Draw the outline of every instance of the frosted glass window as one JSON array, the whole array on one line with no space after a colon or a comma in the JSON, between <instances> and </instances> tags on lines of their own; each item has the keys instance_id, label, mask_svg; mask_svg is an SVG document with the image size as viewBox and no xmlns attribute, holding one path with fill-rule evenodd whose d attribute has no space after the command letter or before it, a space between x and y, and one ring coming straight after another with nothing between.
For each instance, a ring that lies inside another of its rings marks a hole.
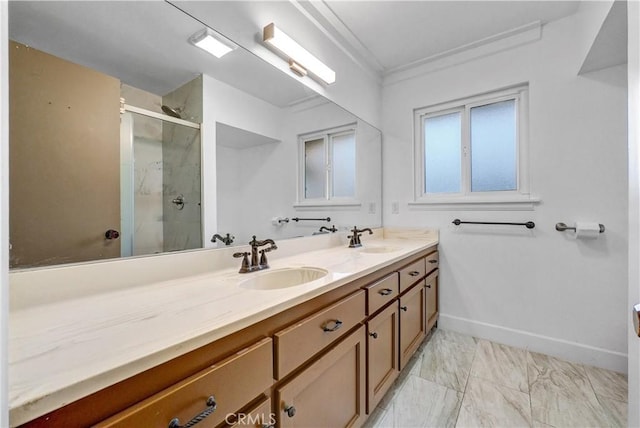
<instances>
[{"instance_id":1,"label":"frosted glass window","mask_svg":"<svg viewBox=\"0 0 640 428\"><path fill-rule=\"evenodd\" d=\"M424 118L424 185L425 193L457 193L461 191L461 112L456 112L448 114Z\"/></svg>"},{"instance_id":2,"label":"frosted glass window","mask_svg":"<svg viewBox=\"0 0 640 428\"><path fill-rule=\"evenodd\" d=\"M332 169L333 197L355 197L355 184L356 176L355 172L356 160L356 154L355 133L351 133L334 136L331 137L332 147Z\"/></svg>"},{"instance_id":3,"label":"frosted glass window","mask_svg":"<svg viewBox=\"0 0 640 428\"><path fill-rule=\"evenodd\" d=\"M326 170L325 163L325 151L324 138L314 140L304 141L305 170L304 185L306 199L325 198L325 174Z\"/></svg>"},{"instance_id":4,"label":"frosted glass window","mask_svg":"<svg viewBox=\"0 0 640 428\"><path fill-rule=\"evenodd\" d=\"M517 190L517 174L516 167L517 161L516 116L515 99L470 108L471 179L471 192Z\"/></svg>"}]
</instances>

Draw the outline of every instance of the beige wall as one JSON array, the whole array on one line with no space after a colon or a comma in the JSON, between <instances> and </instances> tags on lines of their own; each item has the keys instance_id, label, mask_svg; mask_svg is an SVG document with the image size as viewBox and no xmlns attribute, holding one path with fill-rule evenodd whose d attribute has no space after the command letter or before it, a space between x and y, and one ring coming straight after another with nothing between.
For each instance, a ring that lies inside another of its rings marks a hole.
<instances>
[{"instance_id":1,"label":"beige wall","mask_svg":"<svg viewBox=\"0 0 640 428\"><path fill-rule=\"evenodd\" d=\"M104 236L106 229L120 229L119 166L119 110L120 82L114 78L14 42L10 46L10 240L11 244L10 263L12 267L47 265L115 257L120 255L119 240L106 240Z\"/></svg>"}]
</instances>

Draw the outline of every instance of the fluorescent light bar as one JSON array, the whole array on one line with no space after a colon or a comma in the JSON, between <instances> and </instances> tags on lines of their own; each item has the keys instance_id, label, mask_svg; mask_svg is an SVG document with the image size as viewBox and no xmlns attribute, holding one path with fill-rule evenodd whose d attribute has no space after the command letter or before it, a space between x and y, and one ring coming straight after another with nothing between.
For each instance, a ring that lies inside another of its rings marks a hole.
<instances>
[{"instance_id":1,"label":"fluorescent light bar","mask_svg":"<svg viewBox=\"0 0 640 428\"><path fill-rule=\"evenodd\" d=\"M193 44L198 47L219 58L230 52L236 48L236 46L216 33L212 30L206 27L205 29L193 35L189 40Z\"/></svg>"},{"instance_id":2,"label":"fluorescent light bar","mask_svg":"<svg viewBox=\"0 0 640 428\"><path fill-rule=\"evenodd\" d=\"M263 41L274 47L287 56L296 63L328 84L334 83L336 79L335 72L330 68L301 46L293 39L276 27L273 22L263 28Z\"/></svg>"}]
</instances>

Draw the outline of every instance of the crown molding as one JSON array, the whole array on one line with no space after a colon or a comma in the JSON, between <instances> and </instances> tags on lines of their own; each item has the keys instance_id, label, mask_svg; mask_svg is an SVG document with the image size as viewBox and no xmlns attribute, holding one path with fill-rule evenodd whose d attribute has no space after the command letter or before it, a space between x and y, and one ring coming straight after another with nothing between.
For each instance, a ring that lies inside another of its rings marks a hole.
<instances>
[{"instance_id":1,"label":"crown molding","mask_svg":"<svg viewBox=\"0 0 640 428\"><path fill-rule=\"evenodd\" d=\"M300 12L333 43L337 47L357 65L371 77L381 84L383 79L384 67L379 63L375 57L357 38L346 25L342 22L328 5L323 1L311 1L289 0L292 5Z\"/></svg>"},{"instance_id":2,"label":"crown molding","mask_svg":"<svg viewBox=\"0 0 640 428\"><path fill-rule=\"evenodd\" d=\"M540 40L542 36L542 24L539 20L533 22L450 50L388 70L384 74L383 86L388 86L399 82L480 58Z\"/></svg>"}]
</instances>

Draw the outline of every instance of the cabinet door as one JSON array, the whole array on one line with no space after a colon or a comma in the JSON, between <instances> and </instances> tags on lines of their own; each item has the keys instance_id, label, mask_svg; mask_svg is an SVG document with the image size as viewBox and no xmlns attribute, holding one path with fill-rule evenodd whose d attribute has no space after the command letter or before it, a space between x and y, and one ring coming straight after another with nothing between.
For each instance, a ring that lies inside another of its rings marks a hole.
<instances>
[{"instance_id":1,"label":"cabinet door","mask_svg":"<svg viewBox=\"0 0 640 428\"><path fill-rule=\"evenodd\" d=\"M275 416L272 412L271 405L271 399L265 396L264 399L260 401L245 412L240 412L233 415L226 415L224 428L230 427L237 428L243 427L258 428L275 428Z\"/></svg>"},{"instance_id":2,"label":"cabinet door","mask_svg":"<svg viewBox=\"0 0 640 428\"><path fill-rule=\"evenodd\" d=\"M347 427L359 427L365 420L365 328L362 326L289 382L276 390L278 426L282 428L289 427L330 427L334 428Z\"/></svg>"},{"instance_id":3,"label":"cabinet door","mask_svg":"<svg viewBox=\"0 0 640 428\"><path fill-rule=\"evenodd\" d=\"M371 413L399 374L399 360L398 356L399 334L399 324L398 303L395 302L373 318L367 324L367 414Z\"/></svg>"},{"instance_id":4,"label":"cabinet door","mask_svg":"<svg viewBox=\"0 0 640 428\"><path fill-rule=\"evenodd\" d=\"M406 364L418 347L426 335L425 310L425 291L424 282L421 282L412 288L404 295L400 297L400 369L404 368Z\"/></svg>"},{"instance_id":5,"label":"cabinet door","mask_svg":"<svg viewBox=\"0 0 640 428\"><path fill-rule=\"evenodd\" d=\"M426 313L427 331L431 329L437 320L438 310L438 270L436 270L426 278L425 282L426 292Z\"/></svg>"}]
</instances>

